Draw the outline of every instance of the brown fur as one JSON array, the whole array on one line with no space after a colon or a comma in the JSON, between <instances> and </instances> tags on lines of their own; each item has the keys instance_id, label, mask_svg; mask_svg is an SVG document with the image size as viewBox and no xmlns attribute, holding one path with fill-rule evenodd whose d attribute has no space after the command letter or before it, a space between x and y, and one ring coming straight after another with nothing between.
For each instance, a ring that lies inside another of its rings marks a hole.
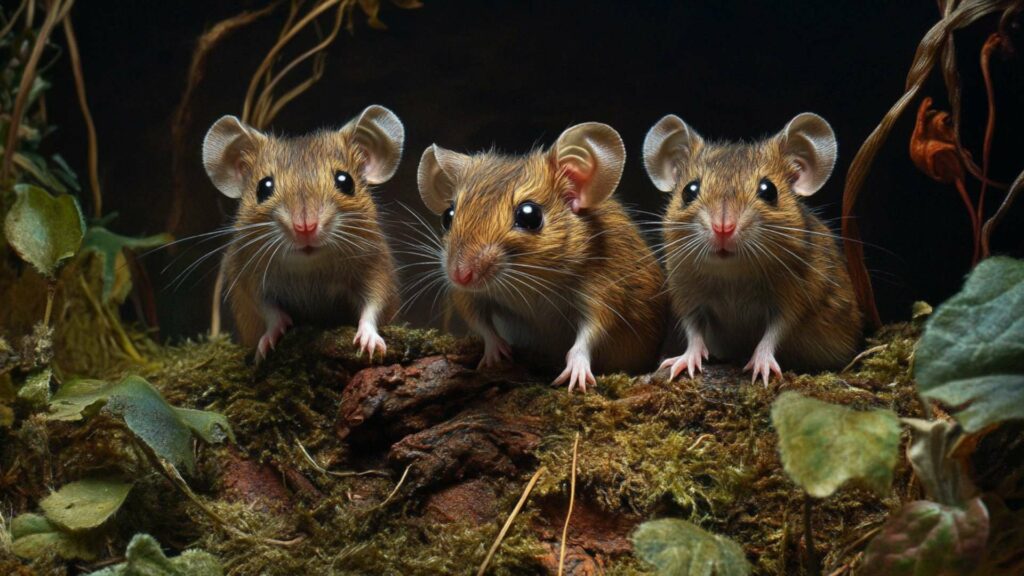
<instances>
[{"instance_id":1,"label":"brown fur","mask_svg":"<svg viewBox=\"0 0 1024 576\"><path fill-rule=\"evenodd\" d=\"M754 144L701 144L690 159L679 166L678 184L673 191L664 218L664 237L668 247L667 273L674 311L683 323L694 322L702 328L711 354L725 359L746 360L764 333L769 313L780 315L787 329L780 341L778 353L781 363L807 369L839 367L851 357L860 341L862 318L834 235L802 202L789 186L795 176L793 166L784 159L777 138ZM701 252L705 243L681 251L693 234L710 234L709 208L712 214L724 209L737 216L737 238L742 240L738 253L725 261ZM771 206L757 196L757 185L767 176L778 188L778 206ZM699 178L701 190L696 200L686 206L682 192L685 185ZM766 225L782 226L792 230L770 230ZM680 227L697 224L698 229Z\"/></svg>"},{"instance_id":2,"label":"brown fur","mask_svg":"<svg viewBox=\"0 0 1024 576\"><path fill-rule=\"evenodd\" d=\"M577 215L565 204L571 182L554 164L550 154L538 151L521 158L488 153L472 156L460 173L451 176L456 191L454 223L444 239L447 268L489 249L498 253L497 267L515 272L498 271L483 291L454 290L454 306L472 326L491 316L508 327L502 335L512 344L560 359L572 345L575 332L586 318L598 326L592 358L596 371L644 371L655 361L663 333L666 299L661 292L663 273L620 203L611 198ZM513 229L515 206L529 199L544 207L544 227L536 233ZM503 287L498 280L508 278Z\"/></svg>"},{"instance_id":3,"label":"brown fur","mask_svg":"<svg viewBox=\"0 0 1024 576\"><path fill-rule=\"evenodd\" d=\"M378 209L371 195L371 188L360 175L363 161L361 149L353 144L348 131L324 130L294 138L261 137L255 148L242 154L241 169L246 181L234 225L241 230L226 256L226 286L241 340L246 346L254 346L266 328L259 308L261 300L268 300L281 306L296 322L322 325L353 324L359 319L359 309L369 297L382 303L381 323L390 322L399 302L394 260L380 227ZM245 231L243 226L277 220L282 226L273 228L286 237L291 227L290 213L303 211L303 207L310 212L322 211L321 226L337 218L339 230L354 236L355 246L342 241L319 248L317 254L287 253L290 247L286 238L278 248L265 249L268 239L247 244L265 230ZM351 196L339 192L334 185L335 170L344 170L355 178L355 193ZM276 192L261 204L257 199L257 183L266 176L274 176Z\"/></svg>"}]
</instances>

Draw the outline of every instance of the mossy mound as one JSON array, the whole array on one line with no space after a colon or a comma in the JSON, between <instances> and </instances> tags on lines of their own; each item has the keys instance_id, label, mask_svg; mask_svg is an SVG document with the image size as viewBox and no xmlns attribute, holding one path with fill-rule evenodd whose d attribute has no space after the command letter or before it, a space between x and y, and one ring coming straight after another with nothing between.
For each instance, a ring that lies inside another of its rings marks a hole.
<instances>
[{"instance_id":1,"label":"mossy mound","mask_svg":"<svg viewBox=\"0 0 1024 576\"><path fill-rule=\"evenodd\" d=\"M634 377L605 375L592 393L571 395L548 384L551 375L520 370L476 373L479 343L428 331L392 327L383 332L390 346L386 359L372 364L355 354L351 330L292 332L262 366L253 366L250 352L221 337L154 349L147 365L116 365L103 376L111 380L131 371L149 379L172 404L221 412L229 418L238 441L236 446L200 447L199 469L188 483L234 531L227 530L172 488L123 437L125 430L112 418L96 418L83 425L48 423L37 417L22 418L0 446L0 512L29 511L49 489L98 470L137 479L137 487L107 533L108 550L120 551L135 532L146 531L172 550L199 547L218 556L229 574L462 574L476 571L533 473L546 469L491 563L490 574L544 574L554 570L568 501L574 440L579 436L576 506L569 529L567 563L569 574L640 574L651 570L631 555L629 537L637 523L655 517L682 517L741 543L758 574L800 573L803 493L782 472L770 419L771 402L785 389L856 408L887 407L904 416L921 416L909 369L917 330L912 324L889 326L866 345L870 351L846 372L786 376L765 388L731 366L713 365L696 381L664 382L664 373ZM904 461L887 498L851 488L816 504L813 528L828 572L852 560L865 546L864 538L897 505L920 494ZM74 573L90 568L51 560L29 564L14 559L0 540L0 567L7 573L46 574Z\"/></svg>"}]
</instances>

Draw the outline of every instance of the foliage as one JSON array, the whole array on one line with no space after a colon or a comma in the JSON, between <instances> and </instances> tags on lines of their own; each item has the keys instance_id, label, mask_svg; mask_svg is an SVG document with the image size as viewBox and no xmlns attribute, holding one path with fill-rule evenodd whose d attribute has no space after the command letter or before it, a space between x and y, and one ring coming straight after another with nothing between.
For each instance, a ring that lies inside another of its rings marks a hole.
<instances>
[{"instance_id":1,"label":"foliage","mask_svg":"<svg viewBox=\"0 0 1024 576\"><path fill-rule=\"evenodd\" d=\"M747 576L751 568L744 555L742 548L730 539L710 533L691 523L676 519L662 519L646 522L637 529L633 536L634 547L638 556L657 567L659 574L675 576Z\"/></svg>"},{"instance_id":2,"label":"foliage","mask_svg":"<svg viewBox=\"0 0 1024 576\"><path fill-rule=\"evenodd\" d=\"M114 384L98 380L74 380L62 386L52 398L49 420L74 421L91 417L103 409L121 417L131 432L148 446L160 457L177 467L183 467L189 472L195 471L195 458L191 444L193 433L209 443L221 442L226 438L234 439L230 426L224 415L197 410L178 408L169 405L160 393L142 377L129 376Z\"/></svg>"},{"instance_id":3,"label":"foliage","mask_svg":"<svg viewBox=\"0 0 1024 576\"><path fill-rule=\"evenodd\" d=\"M882 496L887 492L892 481L900 435L899 422L895 414L887 410L858 411L824 402L788 391L780 395L772 406L772 421L779 435L779 447L784 468L791 479L805 489L810 495L820 498L828 497L847 481L858 482Z\"/></svg>"},{"instance_id":4,"label":"foliage","mask_svg":"<svg viewBox=\"0 0 1024 576\"><path fill-rule=\"evenodd\" d=\"M104 303L117 302L123 302L131 288L130 275L125 272L127 265L124 251L128 249L137 249L156 248L172 241L171 235L164 233L141 238L128 237L114 233L102 226L91 226L86 232L83 241L83 249L94 252L100 257L102 264L103 299Z\"/></svg>"},{"instance_id":5,"label":"foliage","mask_svg":"<svg viewBox=\"0 0 1024 576\"><path fill-rule=\"evenodd\" d=\"M1024 262L1004 257L986 259L971 273L960 293L938 307L927 323L916 353L914 372L922 398L939 401L956 408L956 417L968 432L975 432L1008 419L1024 419L1024 287Z\"/></svg>"},{"instance_id":6,"label":"foliage","mask_svg":"<svg viewBox=\"0 0 1024 576\"><path fill-rule=\"evenodd\" d=\"M62 264L75 255L81 245L85 227L84 220L77 202L73 196L63 195L55 198L40 187L19 184L15 189L16 201L6 215L4 231L8 242L22 259L34 266L41 274L52 279Z\"/></svg>"},{"instance_id":7,"label":"foliage","mask_svg":"<svg viewBox=\"0 0 1024 576\"><path fill-rule=\"evenodd\" d=\"M12 550L18 556L31 559L54 553L65 559L76 559L93 560L98 556L95 544L89 537L62 530L49 521L45 516L27 513L14 518L11 524Z\"/></svg>"},{"instance_id":8,"label":"foliage","mask_svg":"<svg viewBox=\"0 0 1024 576\"><path fill-rule=\"evenodd\" d=\"M68 484L41 501L40 505L48 520L63 529L73 531L79 531L98 527L108 520L121 506L132 488L131 484L113 480L99 479L86 479Z\"/></svg>"},{"instance_id":9,"label":"foliage","mask_svg":"<svg viewBox=\"0 0 1024 576\"><path fill-rule=\"evenodd\" d=\"M153 537L146 534L138 534L133 537L126 550L124 563L118 564L93 573L89 576L221 576L223 570L218 560L213 556L201 550L187 550L175 558L166 558L159 544Z\"/></svg>"}]
</instances>

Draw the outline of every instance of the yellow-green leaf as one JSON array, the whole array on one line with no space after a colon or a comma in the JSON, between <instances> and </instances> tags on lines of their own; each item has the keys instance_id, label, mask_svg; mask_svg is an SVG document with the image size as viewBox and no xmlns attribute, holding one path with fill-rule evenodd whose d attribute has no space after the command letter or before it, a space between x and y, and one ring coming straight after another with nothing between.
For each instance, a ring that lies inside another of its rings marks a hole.
<instances>
[{"instance_id":1,"label":"yellow-green leaf","mask_svg":"<svg viewBox=\"0 0 1024 576\"><path fill-rule=\"evenodd\" d=\"M750 574L751 568L740 546L728 538L710 533L691 523L677 519L661 519L642 523L632 536L636 554L642 559L656 567L658 575L673 576L746 576Z\"/></svg>"},{"instance_id":2,"label":"yellow-green leaf","mask_svg":"<svg viewBox=\"0 0 1024 576\"><path fill-rule=\"evenodd\" d=\"M43 516L35 514L23 514L13 519L11 524L12 550L17 556L28 559L38 558L51 553L56 553L62 558L69 560L74 559L95 560L97 556L95 544L87 537L71 534L61 530L50 522Z\"/></svg>"},{"instance_id":3,"label":"yellow-green leaf","mask_svg":"<svg viewBox=\"0 0 1024 576\"><path fill-rule=\"evenodd\" d=\"M62 264L76 254L81 244L85 226L81 211L75 198L69 195L54 197L40 187L22 184L15 187L16 199L5 219L5 236L18 255L45 276L53 278Z\"/></svg>"},{"instance_id":4,"label":"yellow-green leaf","mask_svg":"<svg viewBox=\"0 0 1024 576\"><path fill-rule=\"evenodd\" d=\"M65 485L59 490L49 495L39 503L48 520L62 528L71 531L86 530L100 526L110 518L121 506L132 488L131 484L114 480L100 479L86 479Z\"/></svg>"}]
</instances>

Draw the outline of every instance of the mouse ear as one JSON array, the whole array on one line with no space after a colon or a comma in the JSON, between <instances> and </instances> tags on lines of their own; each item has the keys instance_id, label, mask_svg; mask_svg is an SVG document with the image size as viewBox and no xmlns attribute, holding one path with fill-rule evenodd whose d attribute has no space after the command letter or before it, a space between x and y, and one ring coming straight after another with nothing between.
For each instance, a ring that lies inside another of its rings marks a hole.
<instances>
[{"instance_id":1,"label":"mouse ear","mask_svg":"<svg viewBox=\"0 0 1024 576\"><path fill-rule=\"evenodd\" d=\"M454 197L454 177L460 173L464 164L468 161L469 157L443 148L434 144L427 148L422 155L417 174L417 182L421 197L424 203L433 213L440 214L449 207Z\"/></svg>"},{"instance_id":2,"label":"mouse ear","mask_svg":"<svg viewBox=\"0 0 1024 576\"><path fill-rule=\"evenodd\" d=\"M619 183L625 160L625 148L621 138L615 130L606 124L592 122L576 125L566 130L561 134L551 150L552 160L559 169L564 171L573 184L566 201L574 213L597 206L613 193Z\"/></svg>"},{"instance_id":3,"label":"mouse ear","mask_svg":"<svg viewBox=\"0 0 1024 576\"><path fill-rule=\"evenodd\" d=\"M664 192L673 192L678 184L681 165L691 159L703 143L703 139L678 116L670 114L660 119L648 132L644 140L643 149L643 160L646 171L657 189Z\"/></svg>"},{"instance_id":4,"label":"mouse ear","mask_svg":"<svg viewBox=\"0 0 1024 576\"><path fill-rule=\"evenodd\" d=\"M208 131L203 142L203 163L206 171L215 186L225 195L232 198L241 197L245 184L246 171L255 149L267 138L261 132L241 122L236 116L226 115L217 120Z\"/></svg>"},{"instance_id":5,"label":"mouse ear","mask_svg":"<svg viewBox=\"0 0 1024 576\"><path fill-rule=\"evenodd\" d=\"M829 178L835 165L837 157L837 145L834 133L830 125L821 117L812 113L802 113L793 118L778 135L783 155L793 164L794 172L791 185L793 192L801 196L810 196L819 190Z\"/></svg>"},{"instance_id":6,"label":"mouse ear","mask_svg":"<svg viewBox=\"0 0 1024 576\"><path fill-rule=\"evenodd\" d=\"M383 106L370 105L361 114L343 127L341 131L348 133L355 144L361 148L365 156L364 176L369 184L379 184L387 181L393 176L401 159L404 143L405 133L403 124L393 112Z\"/></svg>"}]
</instances>

